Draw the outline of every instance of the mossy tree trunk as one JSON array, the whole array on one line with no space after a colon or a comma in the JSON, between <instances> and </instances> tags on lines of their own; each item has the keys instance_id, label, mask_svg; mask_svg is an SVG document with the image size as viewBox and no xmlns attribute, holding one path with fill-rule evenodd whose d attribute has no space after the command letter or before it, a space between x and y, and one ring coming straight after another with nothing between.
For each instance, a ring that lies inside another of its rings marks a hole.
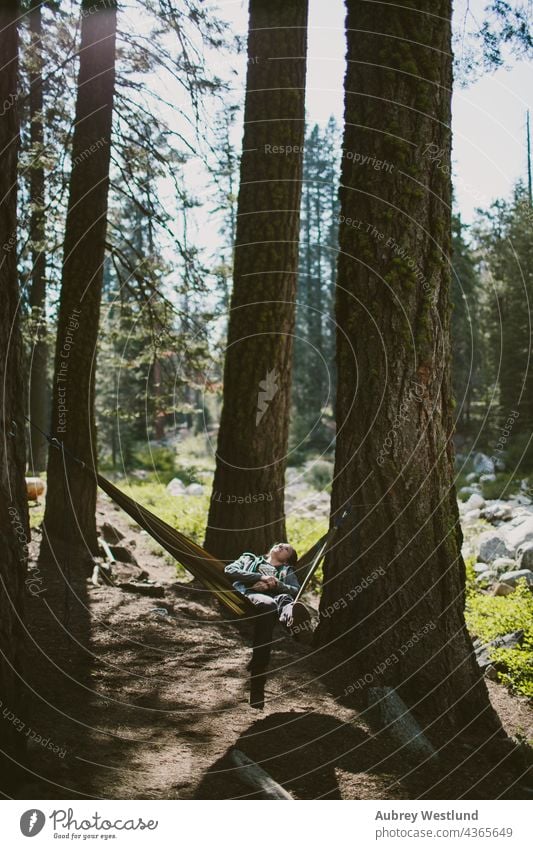
<instances>
[{"instance_id":1,"label":"mossy tree trunk","mask_svg":"<svg viewBox=\"0 0 533 849\"><path fill-rule=\"evenodd\" d=\"M458 729L476 718L492 730L498 728L464 622L465 567L461 555L462 538L453 483L452 402L450 387L450 249L451 242L450 119L452 64L449 0L438 0L428 13L409 3L397 6L349 2L347 6L348 61L345 82L345 127L340 196L341 202L340 247L336 301L338 382L336 462L331 506L335 515L351 499L354 505L349 524L327 559L318 638L322 645L340 651L339 675L347 695L362 693L369 687L393 686L431 732L443 725Z\"/></svg>"},{"instance_id":2,"label":"mossy tree trunk","mask_svg":"<svg viewBox=\"0 0 533 849\"><path fill-rule=\"evenodd\" d=\"M285 539L284 504L284 478L288 439L291 372L298 258L298 241L304 136L304 114L308 0L251 0L250 9L243 148L240 173L233 283L224 374L224 393L216 460L216 468L205 543L207 548L222 559L232 559L246 549L263 551L274 541Z\"/></svg>"},{"instance_id":3,"label":"mossy tree trunk","mask_svg":"<svg viewBox=\"0 0 533 849\"><path fill-rule=\"evenodd\" d=\"M22 689L24 642L24 584L26 573L26 547L29 537L27 506L24 478L25 456L23 393L21 383L23 373L21 337L18 318L20 293L18 285L16 251L17 217L17 162L19 142L19 127L17 101L18 37L17 24L20 15L19 2L5 0L0 7L0 112L0 145L1 157L0 180L0 290L2 294L2 308L0 312L0 435L2 447L0 470L0 693L3 713L0 717L0 787L4 793L11 794L17 766L23 760L25 738L20 732L20 721L24 715Z\"/></svg>"},{"instance_id":4,"label":"mossy tree trunk","mask_svg":"<svg viewBox=\"0 0 533 849\"><path fill-rule=\"evenodd\" d=\"M94 378L105 248L112 121L115 75L116 4L107 0L83 0L82 7L80 60L75 126L73 136L71 180L64 247L63 270L55 355L52 409L52 434L62 442L69 453L95 467L97 462L94 405ZM48 465L48 488L44 524L46 541L51 544L53 539L66 539L70 544L80 543L93 553L97 550L95 510L96 506L96 480L80 466L69 461L64 465L61 452L56 448L50 448Z\"/></svg>"}]
</instances>

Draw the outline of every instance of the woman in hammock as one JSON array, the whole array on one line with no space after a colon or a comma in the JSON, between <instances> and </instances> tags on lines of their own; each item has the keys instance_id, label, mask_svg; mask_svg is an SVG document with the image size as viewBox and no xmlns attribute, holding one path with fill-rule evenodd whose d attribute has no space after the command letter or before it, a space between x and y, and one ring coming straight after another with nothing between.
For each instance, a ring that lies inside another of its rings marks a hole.
<instances>
[{"instance_id":1,"label":"woman in hammock","mask_svg":"<svg viewBox=\"0 0 533 849\"><path fill-rule=\"evenodd\" d=\"M249 668L251 672L251 682L250 703L252 707L262 709L264 705L264 684L271 653L274 627L277 621L294 632L304 630L309 620L309 614L304 604L295 601L300 586L294 570L298 559L295 549L287 543L276 543L267 554L258 556L246 551L234 562L225 567L225 572L232 578L234 588L248 598L257 608L257 616L254 623L253 650Z\"/></svg>"}]
</instances>

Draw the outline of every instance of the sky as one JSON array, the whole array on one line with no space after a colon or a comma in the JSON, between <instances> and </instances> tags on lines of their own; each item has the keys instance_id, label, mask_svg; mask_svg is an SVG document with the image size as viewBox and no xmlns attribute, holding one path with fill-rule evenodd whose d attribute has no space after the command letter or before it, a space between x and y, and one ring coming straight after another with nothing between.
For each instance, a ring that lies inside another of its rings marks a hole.
<instances>
[{"instance_id":1,"label":"sky","mask_svg":"<svg viewBox=\"0 0 533 849\"><path fill-rule=\"evenodd\" d=\"M465 223L471 223L477 207L486 207L496 198L509 196L516 179L526 176L526 109L533 111L533 68L531 64L514 61L510 70L502 69L483 76L465 88L456 86L452 106L454 184L457 206ZM308 68L306 106L309 123L326 122L332 113L342 124L343 101L342 88L345 64L344 13L344 0L310 0ZM222 15L232 23L232 28L242 34L246 33L248 3L243 0L221 0L218 5ZM484 4L483 0L468 0L470 25L480 18ZM464 2L455 2L457 25L461 25L464 18Z\"/></svg>"}]
</instances>

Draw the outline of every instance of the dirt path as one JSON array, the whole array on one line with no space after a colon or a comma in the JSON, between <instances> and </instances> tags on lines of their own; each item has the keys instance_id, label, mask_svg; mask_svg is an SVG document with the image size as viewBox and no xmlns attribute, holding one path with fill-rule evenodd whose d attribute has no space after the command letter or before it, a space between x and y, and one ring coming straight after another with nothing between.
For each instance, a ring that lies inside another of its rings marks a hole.
<instances>
[{"instance_id":1,"label":"dirt path","mask_svg":"<svg viewBox=\"0 0 533 849\"><path fill-rule=\"evenodd\" d=\"M250 655L247 627L224 621L202 592L177 581L174 567L155 555L148 536L132 528L125 516L107 500L100 500L98 520L121 528L142 567L164 586L164 599L140 597L113 587L94 587L73 563L47 565L41 576L43 592L36 598L29 597L30 647L28 665L31 680L25 729L31 728L31 768L20 798L251 798L251 791L240 781L229 754L235 746L257 761L296 797L301 799L414 798L528 798L526 765L510 759L508 746L484 754L476 750L474 742L442 758L438 767L415 768L381 733L375 734L355 711L339 704L321 683L318 665L308 651L280 633L264 713L252 710L248 704L246 663ZM502 687L489 682L493 701L508 732L533 736L531 707L523 700L512 699ZM124 580L133 575L129 567L119 568Z\"/></svg>"}]
</instances>

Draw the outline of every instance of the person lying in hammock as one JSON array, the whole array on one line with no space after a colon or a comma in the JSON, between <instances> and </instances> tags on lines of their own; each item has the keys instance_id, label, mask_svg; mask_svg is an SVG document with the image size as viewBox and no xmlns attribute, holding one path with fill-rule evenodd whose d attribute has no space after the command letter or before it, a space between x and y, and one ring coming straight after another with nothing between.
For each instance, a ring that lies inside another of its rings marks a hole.
<instances>
[{"instance_id":1,"label":"person lying in hammock","mask_svg":"<svg viewBox=\"0 0 533 849\"><path fill-rule=\"evenodd\" d=\"M252 657L248 667L251 672L251 684L250 703L252 707L263 709L265 677L271 654L274 628L277 621L290 630L302 630L310 619L308 610L303 603L295 601L300 585L294 570L298 559L295 549L287 543L275 543L267 554L258 556L250 552L245 552L234 562L225 567L225 571L233 581L233 587L255 605L258 613L254 623L253 646Z\"/></svg>"}]
</instances>

